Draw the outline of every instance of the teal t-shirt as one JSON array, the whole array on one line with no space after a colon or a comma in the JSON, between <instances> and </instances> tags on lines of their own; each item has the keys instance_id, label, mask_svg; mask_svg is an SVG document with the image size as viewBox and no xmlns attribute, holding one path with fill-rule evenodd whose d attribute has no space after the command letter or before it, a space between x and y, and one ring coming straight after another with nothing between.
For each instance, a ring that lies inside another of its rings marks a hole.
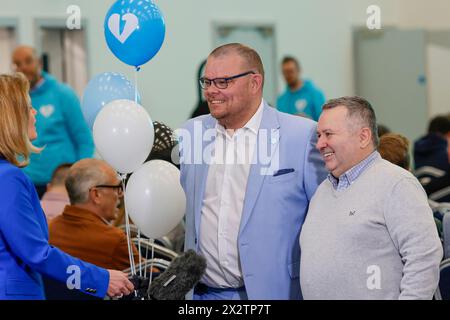
<instances>
[{"instance_id":1,"label":"teal t-shirt","mask_svg":"<svg viewBox=\"0 0 450 320\"><path fill-rule=\"evenodd\" d=\"M23 169L24 171L36 185L46 185L50 180L54 169L61 164L66 163L73 163L83 158L88 158L93 156L94 152L94 145L92 135L81 111L79 100L74 91L66 85L58 82L55 78L44 72L43 73L43 82L36 88L30 91L30 95L33 108L37 111L36 118L36 130L38 135L37 139L32 142L36 147L44 147L40 154L31 154L29 165Z\"/></svg>"},{"instance_id":2,"label":"teal t-shirt","mask_svg":"<svg viewBox=\"0 0 450 320\"><path fill-rule=\"evenodd\" d=\"M309 80L305 80L303 86L298 90L293 92L287 87L284 93L278 97L276 106L279 111L291 114L299 114L317 121L321 113L323 104L325 103L325 98L323 92L318 88Z\"/></svg>"}]
</instances>

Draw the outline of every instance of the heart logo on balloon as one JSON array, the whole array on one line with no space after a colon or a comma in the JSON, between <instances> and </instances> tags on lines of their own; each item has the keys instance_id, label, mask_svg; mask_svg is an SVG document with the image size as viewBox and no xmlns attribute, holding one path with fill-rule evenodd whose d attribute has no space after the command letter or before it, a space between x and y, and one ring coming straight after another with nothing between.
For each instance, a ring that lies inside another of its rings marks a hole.
<instances>
[{"instance_id":1,"label":"heart logo on balloon","mask_svg":"<svg viewBox=\"0 0 450 320\"><path fill-rule=\"evenodd\" d=\"M108 25L109 29L114 36L123 44L130 37L134 31L138 29L139 21L137 17L133 14L127 12L121 19L126 22L122 33L120 33L120 24L121 16L118 14L112 14L108 21Z\"/></svg>"}]
</instances>

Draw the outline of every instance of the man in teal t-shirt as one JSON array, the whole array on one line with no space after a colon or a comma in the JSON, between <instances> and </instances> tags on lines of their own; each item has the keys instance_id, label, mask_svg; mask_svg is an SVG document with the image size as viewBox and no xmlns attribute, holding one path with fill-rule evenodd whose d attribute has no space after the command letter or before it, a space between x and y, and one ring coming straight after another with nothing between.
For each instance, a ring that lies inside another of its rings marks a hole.
<instances>
[{"instance_id":1,"label":"man in teal t-shirt","mask_svg":"<svg viewBox=\"0 0 450 320\"><path fill-rule=\"evenodd\" d=\"M63 163L73 163L83 158L93 157L94 151L94 145L91 132L83 117L78 98L73 90L65 84L59 82L52 76L41 70L40 61L33 47L21 46L14 51L12 59L17 71L23 73L30 82L30 95L33 107L37 112L36 119L37 139L32 143L38 147L45 147L40 154L31 154L30 163L24 170L34 183L40 197L44 192L55 168Z\"/></svg>"},{"instance_id":2,"label":"man in teal t-shirt","mask_svg":"<svg viewBox=\"0 0 450 320\"><path fill-rule=\"evenodd\" d=\"M314 85L311 80L304 80L300 77L301 69L297 60L293 57L287 56L282 61L282 72L287 84L285 92L278 97L276 106L279 111L291 114L303 116L310 118L318 122L318 120L322 110L322 106L325 102L325 97L321 90Z\"/></svg>"}]
</instances>

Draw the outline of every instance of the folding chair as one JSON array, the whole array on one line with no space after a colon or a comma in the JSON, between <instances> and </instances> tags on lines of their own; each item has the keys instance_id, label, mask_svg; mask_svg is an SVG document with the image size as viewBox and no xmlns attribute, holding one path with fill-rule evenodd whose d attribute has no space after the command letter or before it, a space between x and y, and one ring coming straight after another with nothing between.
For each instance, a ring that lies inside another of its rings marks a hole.
<instances>
[{"instance_id":1,"label":"folding chair","mask_svg":"<svg viewBox=\"0 0 450 320\"><path fill-rule=\"evenodd\" d=\"M435 299L438 300L450 300L450 259L445 259L447 260L442 261L440 265L440 278L438 287L435 294Z\"/></svg>"}]
</instances>

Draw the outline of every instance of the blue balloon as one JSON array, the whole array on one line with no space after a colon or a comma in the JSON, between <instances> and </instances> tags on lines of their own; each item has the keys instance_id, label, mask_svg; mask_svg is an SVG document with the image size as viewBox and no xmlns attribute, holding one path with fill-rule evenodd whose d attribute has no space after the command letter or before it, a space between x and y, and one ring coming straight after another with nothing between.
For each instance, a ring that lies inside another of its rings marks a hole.
<instances>
[{"instance_id":1,"label":"blue balloon","mask_svg":"<svg viewBox=\"0 0 450 320\"><path fill-rule=\"evenodd\" d=\"M112 6L105 17L104 28L104 32L107 44L110 49L117 58L126 64L137 67L143 65L155 56L160 49L163 43L165 35L165 23L161 12L157 6L150 0L118 0Z\"/></svg>"},{"instance_id":2,"label":"blue balloon","mask_svg":"<svg viewBox=\"0 0 450 320\"><path fill-rule=\"evenodd\" d=\"M95 119L97 115L104 106L110 102L116 100L125 99L135 101L135 94L136 96L135 86L122 74L110 72L106 72L97 75L88 83L86 88L85 88L81 104L81 107L84 117L90 128L92 130ZM137 98L139 105L141 100L138 92Z\"/></svg>"}]
</instances>

